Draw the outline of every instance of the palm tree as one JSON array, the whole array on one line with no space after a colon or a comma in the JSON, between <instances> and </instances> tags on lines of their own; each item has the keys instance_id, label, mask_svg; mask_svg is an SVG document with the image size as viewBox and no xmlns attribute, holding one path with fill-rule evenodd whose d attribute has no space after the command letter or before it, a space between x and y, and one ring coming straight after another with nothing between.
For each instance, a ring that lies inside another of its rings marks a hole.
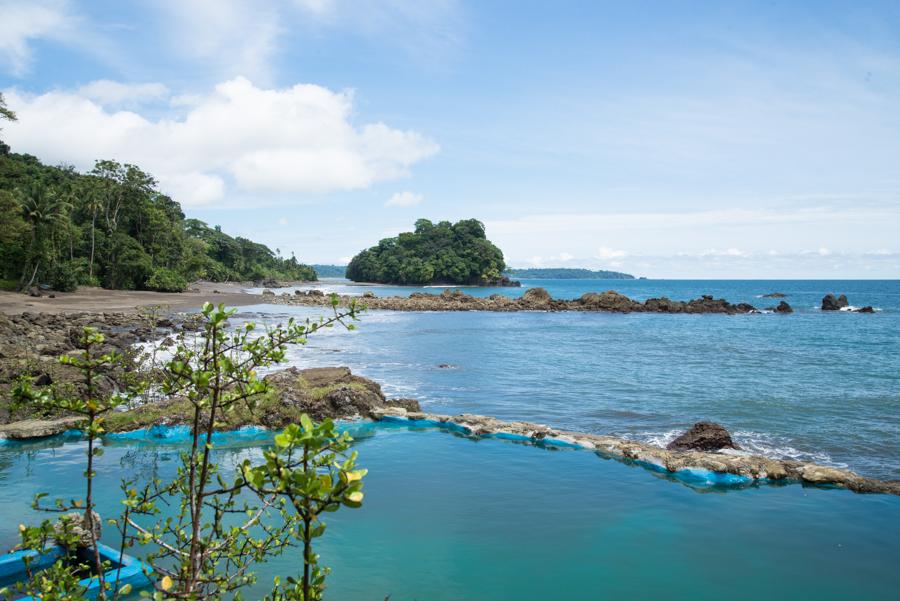
<instances>
[{"instance_id":1,"label":"palm tree","mask_svg":"<svg viewBox=\"0 0 900 601\"><path fill-rule=\"evenodd\" d=\"M99 211L103 209L104 204L100 194L95 188L91 188L86 191L85 205L86 209L91 213L91 247L90 256L89 277L93 278L93 272L95 252L95 241L96 221Z\"/></svg>"},{"instance_id":2,"label":"palm tree","mask_svg":"<svg viewBox=\"0 0 900 601\"><path fill-rule=\"evenodd\" d=\"M41 253L37 247L45 238L45 234L49 234L52 242L55 231L55 227L65 223L70 204L40 182L19 193L24 218L31 226L31 255L35 265L28 283L24 288L29 288L33 283L41 263ZM27 270L23 271L23 281Z\"/></svg>"}]
</instances>

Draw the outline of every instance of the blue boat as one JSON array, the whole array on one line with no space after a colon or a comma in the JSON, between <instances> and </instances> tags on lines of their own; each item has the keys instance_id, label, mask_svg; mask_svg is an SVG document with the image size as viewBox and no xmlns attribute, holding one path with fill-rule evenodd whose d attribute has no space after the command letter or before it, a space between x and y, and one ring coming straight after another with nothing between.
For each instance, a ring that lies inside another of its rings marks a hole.
<instances>
[{"instance_id":1,"label":"blue boat","mask_svg":"<svg viewBox=\"0 0 900 601\"><path fill-rule=\"evenodd\" d=\"M137 591L150 585L150 581L147 575L151 571L150 567L141 561L104 544L98 542L98 549L102 561L108 561L111 565L110 569L104 573L104 580L112 585L118 580L118 589L130 583L132 590ZM0 587L12 586L27 579L24 558L31 557L31 571L37 572L50 567L59 559L64 556L64 549L59 545L50 547L41 552L30 550L20 550L0 556ZM96 599L100 589L99 577L93 576L81 580L80 584L86 589L84 595L88 599ZM22 597L20 601L32 600L32 597Z\"/></svg>"}]
</instances>

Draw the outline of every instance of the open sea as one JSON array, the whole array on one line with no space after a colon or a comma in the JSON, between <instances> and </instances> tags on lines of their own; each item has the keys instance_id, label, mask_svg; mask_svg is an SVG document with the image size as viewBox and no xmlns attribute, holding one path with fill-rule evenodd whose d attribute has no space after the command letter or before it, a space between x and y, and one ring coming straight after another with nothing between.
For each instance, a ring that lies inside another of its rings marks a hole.
<instances>
[{"instance_id":1,"label":"open sea","mask_svg":"<svg viewBox=\"0 0 900 601\"><path fill-rule=\"evenodd\" d=\"M781 291L795 314L699 315L521 312L366 312L354 332L334 330L312 337L307 347L291 349L289 363L305 367L344 365L381 383L387 395L418 398L427 411L453 414L469 412L664 443L696 421L707 419L723 423L746 449L776 457L812 460L881 478L900 479L900 281L833 281L523 280L524 288L467 288L466 293L521 295L528 287L543 286L556 298L575 298L586 292L612 289L639 300L662 296L685 301L705 294L766 309L781 301L760 296ZM325 309L261 304L241 309L241 318L273 323L290 317L316 317ZM381 296L423 291L437 293L442 289L351 285L345 280L327 280L319 286L326 291L360 294L370 290ZM822 297L829 292L847 295L852 307L873 306L875 314L819 311Z\"/></svg>"},{"instance_id":2,"label":"open sea","mask_svg":"<svg viewBox=\"0 0 900 601\"><path fill-rule=\"evenodd\" d=\"M326 599L392 601L666 599L897 599L900 582L900 497L792 485L739 487L695 486L643 468L601 458L585 450L551 449L491 439L474 441L445 432L385 424L368 428L357 438L358 464L369 469L364 507L328 515L329 528L316 550L332 569ZM682 300L708 294L764 308L778 303L759 295L782 291L797 313L730 316L580 313L436 313L366 312L354 332L332 329L312 336L307 346L290 349L289 364L303 367L344 365L381 383L388 396L418 398L428 412L472 412L663 443L698 419L719 420L748 450L848 467L869 476L900 479L900 281L592 281L530 280L525 285L546 287L555 297L574 298L587 291L614 289L639 299L663 295ZM48 441L0 444L0 546L14 544L17 523L39 519L28 507L34 492L69 498L80 493L85 442L64 435ZM171 476L177 465L178 442L109 438L98 466L99 511L107 518L119 512L118 480L125 476ZM244 457L256 458L269 434L221 436L216 453L226 475ZM266 323L323 315L323 309L262 304L241 308L237 319ZM258 567L259 583L243 596L258 600L269 590L273 575L297 573L299 560L293 554ZM818 311L822 295L846 293L852 305L876 307L874 314ZM343 293L410 294L410 289L350 286L345 281L327 281L320 286ZM472 294L490 294L496 290L470 289ZM498 291L518 296L525 288Z\"/></svg>"}]
</instances>

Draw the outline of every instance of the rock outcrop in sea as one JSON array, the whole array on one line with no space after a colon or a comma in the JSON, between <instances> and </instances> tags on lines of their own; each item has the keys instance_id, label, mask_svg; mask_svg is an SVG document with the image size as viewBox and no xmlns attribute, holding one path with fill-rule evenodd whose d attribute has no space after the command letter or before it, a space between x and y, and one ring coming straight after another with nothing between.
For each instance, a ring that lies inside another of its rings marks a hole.
<instances>
[{"instance_id":1,"label":"rock outcrop in sea","mask_svg":"<svg viewBox=\"0 0 900 601\"><path fill-rule=\"evenodd\" d=\"M501 312L524 311L582 311L630 313L634 312L699 314L704 313L737 314L757 312L756 307L746 303L733 304L725 300L706 296L688 301L671 300L665 297L649 299L643 302L637 301L615 291L585 293L580 298L568 300L555 299L542 287L528 288L520 298L512 298L505 295L495 294L485 297L476 297L455 289L448 289L439 294L415 292L406 297L399 296L379 297L370 292L363 293L362 297L345 295L339 297L339 306L346 306L354 301L361 302L371 309L381 309L405 311L496 311ZM331 298L316 290L306 291L297 291L293 294L265 294L263 300L276 304L312 306L331 306Z\"/></svg>"},{"instance_id":2,"label":"rock outcrop in sea","mask_svg":"<svg viewBox=\"0 0 900 601\"><path fill-rule=\"evenodd\" d=\"M834 294L830 293L823 297L821 305L821 310L826 311L836 311L845 308L849 306L849 302L846 295L842 294L837 297Z\"/></svg>"},{"instance_id":3,"label":"rock outcrop in sea","mask_svg":"<svg viewBox=\"0 0 900 601\"><path fill-rule=\"evenodd\" d=\"M739 450L740 448L732 439L730 434L724 426L713 422L702 421L696 423L688 430L676 438L667 445L667 450L686 451L718 451L725 448Z\"/></svg>"}]
</instances>

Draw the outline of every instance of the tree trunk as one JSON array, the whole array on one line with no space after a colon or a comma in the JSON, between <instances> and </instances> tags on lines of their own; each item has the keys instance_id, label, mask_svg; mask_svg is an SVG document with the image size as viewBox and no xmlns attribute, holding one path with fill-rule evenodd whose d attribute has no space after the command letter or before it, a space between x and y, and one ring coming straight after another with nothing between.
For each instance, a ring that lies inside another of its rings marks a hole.
<instances>
[{"instance_id":1,"label":"tree trunk","mask_svg":"<svg viewBox=\"0 0 900 601\"><path fill-rule=\"evenodd\" d=\"M94 259L95 247L95 231L96 213L96 209L92 215L92 219L91 226L92 224L91 235L91 249L90 258L89 277L92 278L93 276Z\"/></svg>"}]
</instances>

